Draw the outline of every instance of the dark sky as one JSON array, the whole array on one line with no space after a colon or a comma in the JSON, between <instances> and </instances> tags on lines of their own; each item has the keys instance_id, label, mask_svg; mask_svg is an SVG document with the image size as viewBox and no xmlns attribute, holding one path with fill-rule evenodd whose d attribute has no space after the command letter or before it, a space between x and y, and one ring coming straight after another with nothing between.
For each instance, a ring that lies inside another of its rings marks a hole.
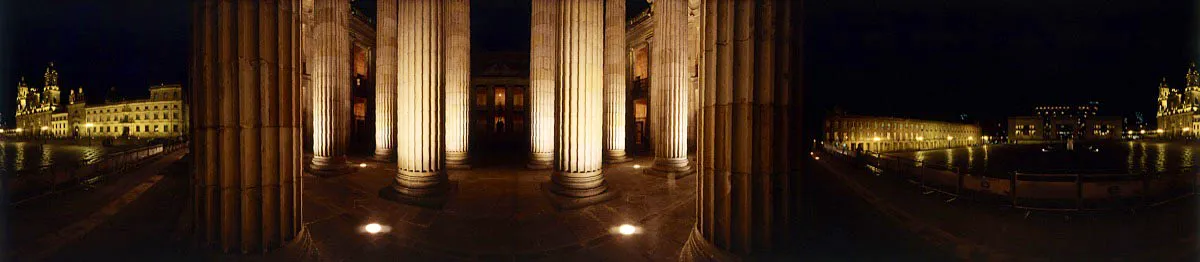
<instances>
[{"instance_id":1,"label":"dark sky","mask_svg":"<svg viewBox=\"0 0 1200 262\"><path fill-rule=\"evenodd\" d=\"M1136 111L1153 116L1157 82L1165 75L1174 86L1181 86L1188 64L1196 59L1194 0L1023 0L989 1L936 0L808 0L805 4L805 80L810 112L825 111L836 106L853 113L949 119L964 113L976 119L990 120L1017 114L1028 114L1033 105L1100 101L1105 114L1129 115ZM11 126L17 76L25 76L32 86L42 86L42 73L48 61L57 63L64 88L84 87L91 101L99 101L110 86L116 86L124 96L144 96L149 84L185 82L191 0L56 0L18 1L0 0L0 24L0 75L0 117ZM474 0L472 8L473 50L528 52L529 0ZM630 17L647 7L644 0L629 0ZM364 0L356 5L369 9L374 3Z\"/></svg>"},{"instance_id":2,"label":"dark sky","mask_svg":"<svg viewBox=\"0 0 1200 262\"><path fill-rule=\"evenodd\" d=\"M1031 114L1033 105L1101 101L1101 114L1125 115L1138 111L1153 118L1159 80L1165 75L1173 86L1182 86L1188 65L1196 59L1194 0L1015 0L993 1L929 0L809 0L806 5L806 79L809 96L815 98L809 108L829 108L835 104L852 113L950 119L964 113L975 119L991 120L1018 114Z\"/></svg>"}]
</instances>

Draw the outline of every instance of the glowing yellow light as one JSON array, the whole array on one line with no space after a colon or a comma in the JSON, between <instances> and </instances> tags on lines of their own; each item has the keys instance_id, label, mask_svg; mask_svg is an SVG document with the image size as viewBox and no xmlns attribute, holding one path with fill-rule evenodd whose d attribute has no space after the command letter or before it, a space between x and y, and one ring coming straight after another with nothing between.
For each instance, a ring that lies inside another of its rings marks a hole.
<instances>
[{"instance_id":1,"label":"glowing yellow light","mask_svg":"<svg viewBox=\"0 0 1200 262\"><path fill-rule=\"evenodd\" d=\"M361 163L360 162L359 167L365 168L367 165L366 163Z\"/></svg>"},{"instance_id":2,"label":"glowing yellow light","mask_svg":"<svg viewBox=\"0 0 1200 262\"><path fill-rule=\"evenodd\" d=\"M950 141L948 140L953 140L953 137L951 136L947 136L947 140Z\"/></svg>"},{"instance_id":3,"label":"glowing yellow light","mask_svg":"<svg viewBox=\"0 0 1200 262\"><path fill-rule=\"evenodd\" d=\"M974 140L974 137L968 137L968 140Z\"/></svg>"},{"instance_id":4,"label":"glowing yellow light","mask_svg":"<svg viewBox=\"0 0 1200 262\"><path fill-rule=\"evenodd\" d=\"M637 232L637 228L631 225L627 224L623 224L618 227L618 233L622 234L623 235L631 235Z\"/></svg>"},{"instance_id":5,"label":"glowing yellow light","mask_svg":"<svg viewBox=\"0 0 1200 262\"><path fill-rule=\"evenodd\" d=\"M1162 133L1165 131L1162 129L1157 129L1156 132L1158 133Z\"/></svg>"},{"instance_id":6,"label":"glowing yellow light","mask_svg":"<svg viewBox=\"0 0 1200 262\"><path fill-rule=\"evenodd\" d=\"M1190 128L1186 127L1182 129L1183 132L1187 132L1190 131Z\"/></svg>"},{"instance_id":7,"label":"glowing yellow light","mask_svg":"<svg viewBox=\"0 0 1200 262\"><path fill-rule=\"evenodd\" d=\"M640 169L641 167L640 165L636 164L632 166L634 167L632 168L636 169Z\"/></svg>"},{"instance_id":8,"label":"glowing yellow light","mask_svg":"<svg viewBox=\"0 0 1200 262\"><path fill-rule=\"evenodd\" d=\"M86 127L90 128L94 126L94 124L92 123L86 123L85 126Z\"/></svg>"},{"instance_id":9,"label":"glowing yellow light","mask_svg":"<svg viewBox=\"0 0 1200 262\"><path fill-rule=\"evenodd\" d=\"M882 139L879 137L873 137L872 140L875 141L879 141Z\"/></svg>"},{"instance_id":10,"label":"glowing yellow light","mask_svg":"<svg viewBox=\"0 0 1200 262\"><path fill-rule=\"evenodd\" d=\"M376 234L382 232L383 228L380 224L376 223L372 223L368 224L363 227L364 231L370 234Z\"/></svg>"},{"instance_id":11,"label":"glowing yellow light","mask_svg":"<svg viewBox=\"0 0 1200 262\"><path fill-rule=\"evenodd\" d=\"M15 131L19 133L23 131L23 128L16 128Z\"/></svg>"},{"instance_id":12,"label":"glowing yellow light","mask_svg":"<svg viewBox=\"0 0 1200 262\"><path fill-rule=\"evenodd\" d=\"M925 139L921 136L919 136L915 138L917 139L915 140L919 141L923 141Z\"/></svg>"},{"instance_id":13,"label":"glowing yellow light","mask_svg":"<svg viewBox=\"0 0 1200 262\"><path fill-rule=\"evenodd\" d=\"M1140 134L1145 134L1146 131L1144 130L1140 130Z\"/></svg>"},{"instance_id":14,"label":"glowing yellow light","mask_svg":"<svg viewBox=\"0 0 1200 262\"><path fill-rule=\"evenodd\" d=\"M44 130L48 130L50 128L47 126L41 126L41 127L40 129L44 131Z\"/></svg>"},{"instance_id":15,"label":"glowing yellow light","mask_svg":"<svg viewBox=\"0 0 1200 262\"><path fill-rule=\"evenodd\" d=\"M820 160L819 156L813 156L815 160Z\"/></svg>"}]
</instances>

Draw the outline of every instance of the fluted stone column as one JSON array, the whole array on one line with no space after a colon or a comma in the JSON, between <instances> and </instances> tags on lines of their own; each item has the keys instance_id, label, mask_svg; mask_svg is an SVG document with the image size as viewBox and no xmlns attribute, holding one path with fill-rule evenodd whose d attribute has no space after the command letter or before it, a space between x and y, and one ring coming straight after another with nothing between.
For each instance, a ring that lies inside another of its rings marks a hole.
<instances>
[{"instance_id":1,"label":"fluted stone column","mask_svg":"<svg viewBox=\"0 0 1200 262\"><path fill-rule=\"evenodd\" d=\"M554 171L546 187L554 205L561 209L577 208L606 201L615 196L608 188L602 172L603 136L603 38L604 0L565 0L559 2L558 25L558 73L556 78L555 149Z\"/></svg>"},{"instance_id":2,"label":"fluted stone column","mask_svg":"<svg viewBox=\"0 0 1200 262\"><path fill-rule=\"evenodd\" d=\"M312 92L313 118L313 156L309 171L319 175L334 175L352 171L346 160L346 156L350 119L350 89L351 79L349 33L348 29L350 12L348 0L315 1L315 25L313 30L315 41L313 63L313 88Z\"/></svg>"},{"instance_id":3,"label":"fluted stone column","mask_svg":"<svg viewBox=\"0 0 1200 262\"><path fill-rule=\"evenodd\" d=\"M652 5L654 16L653 28L656 38L650 44L655 70L650 77L652 90L657 90L658 107L651 110L661 119L654 142L655 159L651 168L645 170L646 174L676 179L696 172L688 159L687 141L689 105L688 101L691 83L691 78L688 72L689 43L687 41L687 21L688 13L687 0L656 0Z\"/></svg>"},{"instance_id":4,"label":"fluted stone column","mask_svg":"<svg viewBox=\"0 0 1200 262\"><path fill-rule=\"evenodd\" d=\"M530 137L530 151L528 169L548 169L552 167L552 161L554 154L554 125L556 60L556 32L558 0L533 0L531 15L530 100L530 118L531 122Z\"/></svg>"},{"instance_id":5,"label":"fluted stone column","mask_svg":"<svg viewBox=\"0 0 1200 262\"><path fill-rule=\"evenodd\" d=\"M796 178L805 155L801 140L801 103L799 79L791 74L800 72L799 63L791 58L791 12L803 2L786 0L707 0L706 11L704 71L706 75L700 131L698 168L697 224L681 252L680 261L717 261L767 259L774 251L789 248L778 244L793 234L790 225L795 219Z\"/></svg>"},{"instance_id":6,"label":"fluted stone column","mask_svg":"<svg viewBox=\"0 0 1200 262\"><path fill-rule=\"evenodd\" d=\"M608 0L605 5L604 56L604 161L610 163L618 163L627 162L632 159L626 154L626 78L626 27L625 0Z\"/></svg>"},{"instance_id":7,"label":"fluted stone column","mask_svg":"<svg viewBox=\"0 0 1200 262\"><path fill-rule=\"evenodd\" d=\"M192 153L195 158L191 165L194 207L194 235L201 244L228 252L253 253L279 247L296 238L301 229L301 197L302 151L300 83L300 0L260 1L206 1L194 1L191 82Z\"/></svg>"},{"instance_id":8,"label":"fluted stone column","mask_svg":"<svg viewBox=\"0 0 1200 262\"><path fill-rule=\"evenodd\" d=\"M377 77L375 91L376 100L375 113L375 159L383 161L395 161L396 108L397 68L397 0L378 0L377 5L376 48L376 73Z\"/></svg>"},{"instance_id":9,"label":"fluted stone column","mask_svg":"<svg viewBox=\"0 0 1200 262\"><path fill-rule=\"evenodd\" d=\"M446 151L446 164L448 168L461 169L470 168L469 161L469 135L470 55L470 0L450 0L446 3L449 16L444 16L447 36L445 53L446 57L446 113L445 117L446 125L445 135Z\"/></svg>"},{"instance_id":10,"label":"fluted stone column","mask_svg":"<svg viewBox=\"0 0 1200 262\"><path fill-rule=\"evenodd\" d=\"M384 190L384 197L403 203L429 207L440 207L452 185L444 171L444 133L443 108L445 87L443 49L443 15L447 15L441 0L407 0L399 3L399 78L401 82L398 89L397 115L398 170L390 190Z\"/></svg>"}]
</instances>

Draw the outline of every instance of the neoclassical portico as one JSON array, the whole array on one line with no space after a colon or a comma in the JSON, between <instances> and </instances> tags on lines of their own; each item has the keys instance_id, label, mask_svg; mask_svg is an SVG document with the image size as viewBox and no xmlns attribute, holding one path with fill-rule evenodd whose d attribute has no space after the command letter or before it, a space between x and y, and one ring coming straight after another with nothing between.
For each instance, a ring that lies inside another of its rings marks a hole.
<instances>
[{"instance_id":1,"label":"neoclassical portico","mask_svg":"<svg viewBox=\"0 0 1200 262\"><path fill-rule=\"evenodd\" d=\"M800 3L770 0L654 0L655 40L651 42L653 69L651 80L657 99L649 111L657 115L653 165L645 172L674 179L697 173L697 223L682 253L682 259L729 259L770 251L794 217L791 207L798 166L791 161L802 154L799 136L799 88L792 58L792 12ZM348 100L337 86L350 83L348 44L344 22L348 0L315 1L312 43L313 90L311 102L299 99L302 28L301 0L231 2L200 0L197 5L193 74L193 89L197 163L193 165L197 224L207 242L229 252L256 252L281 246L300 232L302 145L302 102L313 105L313 172L343 172L350 169L346 162L345 127L338 125L350 117ZM560 212L602 203L618 196L624 190L607 183L605 162L619 163L632 157L626 150L627 80L624 2L599 0L534 0L532 7L530 70L530 148L527 166L549 178L539 189ZM448 168L468 166L470 38L469 0L379 0L377 26L374 158L395 161L396 172L390 183L377 185L383 198L436 210L454 197L457 185L447 174ZM698 156L694 164L688 158L689 124L698 128ZM697 99L704 109L694 125L689 123L690 105ZM255 57L261 66L237 66L244 56ZM700 28L688 28L689 15L704 22ZM703 83L702 96L696 98L692 84ZM696 46L704 48L703 56L695 55ZM702 66L692 70L689 58ZM242 27L274 30L233 30ZM649 177L667 184L674 181Z\"/></svg>"}]
</instances>

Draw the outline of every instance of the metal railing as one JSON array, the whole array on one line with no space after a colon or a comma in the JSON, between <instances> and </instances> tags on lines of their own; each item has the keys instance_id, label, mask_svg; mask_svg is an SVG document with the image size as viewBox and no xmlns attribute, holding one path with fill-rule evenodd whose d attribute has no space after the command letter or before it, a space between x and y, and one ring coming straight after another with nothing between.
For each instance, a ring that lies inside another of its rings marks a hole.
<instances>
[{"instance_id":1,"label":"metal railing","mask_svg":"<svg viewBox=\"0 0 1200 262\"><path fill-rule=\"evenodd\" d=\"M862 163L878 176L886 174L890 177L900 178L918 186L928 194L935 192L953 197L1008 205L1019 209L1046 211L1087 211L1124 210L1156 206L1195 195L1197 191L1198 175L1189 168L1175 173L1151 173L1139 174L1117 173L1106 174L1093 172L1035 173L1008 172L1005 178L973 174L956 167L930 163L867 151L861 151L835 145L827 144L821 147L824 151L847 160Z\"/></svg>"},{"instance_id":2,"label":"metal railing","mask_svg":"<svg viewBox=\"0 0 1200 262\"><path fill-rule=\"evenodd\" d=\"M84 160L74 163L57 163L24 170L16 172L10 183L5 188L10 194L11 204L18 204L33 199L93 182L100 179L118 175L165 155L187 148L188 142L169 144L160 144L131 149L109 154L94 160Z\"/></svg>"}]
</instances>

